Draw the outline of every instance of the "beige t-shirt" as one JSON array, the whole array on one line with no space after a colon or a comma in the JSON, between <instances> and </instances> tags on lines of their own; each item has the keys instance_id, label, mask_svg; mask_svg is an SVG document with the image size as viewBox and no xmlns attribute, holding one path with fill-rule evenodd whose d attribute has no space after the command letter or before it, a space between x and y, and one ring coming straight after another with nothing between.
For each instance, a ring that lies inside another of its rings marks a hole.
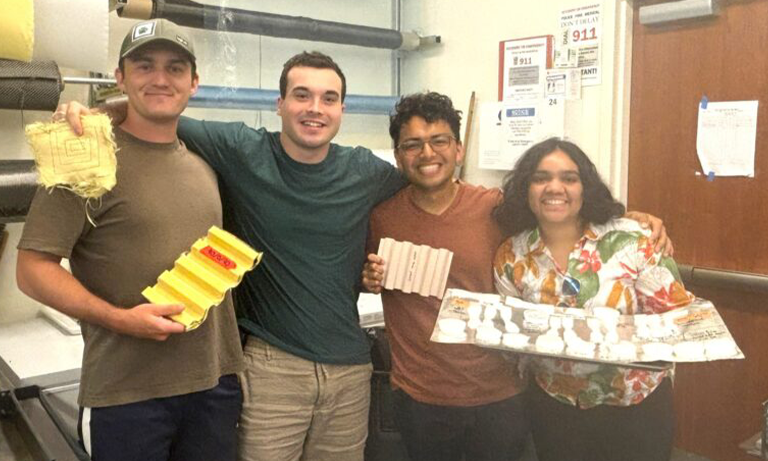
<instances>
[{"instance_id":1,"label":"beige t-shirt","mask_svg":"<svg viewBox=\"0 0 768 461\"><path fill-rule=\"evenodd\" d=\"M174 261L213 225L222 226L222 212L216 176L202 159L192 154L179 142L160 144L142 141L117 128L115 132L118 147L117 186L98 201L91 200L89 214L95 223L95 227L86 219L84 199L62 189L38 190L32 203L18 248L48 253L69 259L73 275L92 293L117 306L128 308L147 302L140 294L145 287L153 285L161 272L172 268ZM229 294L220 306L212 308L205 323L191 332L174 335L163 342L117 334L101 327L82 322L84 349L79 404L88 407L109 406L206 390L215 386L220 376L242 370L242 354L232 301Z\"/></svg>"}]
</instances>

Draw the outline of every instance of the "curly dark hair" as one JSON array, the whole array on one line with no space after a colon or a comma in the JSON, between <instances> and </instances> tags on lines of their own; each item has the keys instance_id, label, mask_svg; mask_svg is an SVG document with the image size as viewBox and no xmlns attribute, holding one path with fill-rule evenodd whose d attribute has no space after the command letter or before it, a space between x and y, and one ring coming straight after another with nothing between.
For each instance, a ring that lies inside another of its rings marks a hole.
<instances>
[{"instance_id":1,"label":"curly dark hair","mask_svg":"<svg viewBox=\"0 0 768 461\"><path fill-rule=\"evenodd\" d=\"M504 199L494 210L493 215L505 235L515 235L523 231L536 228L538 224L536 217L531 210L528 201L528 195L531 178L543 158L557 150L562 151L577 165L583 188L583 204L579 214L586 223L603 224L614 218L622 216L625 212L625 206L614 199L609 189L600 177L595 166L587 156L575 143L554 137L536 144L529 148L517 162L514 169L506 175L502 186Z\"/></svg>"},{"instance_id":2,"label":"curly dark hair","mask_svg":"<svg viewBox=\"0 0 768 461\"><path fill-rule=\"evenodd\" d=\"M346 78L337 63L329 56L317 51L309 52L305 51L295 55L285 62L279 81L280 96L285 100L287 89L288 81L288 74L291 69L295 67L309 67L319 69L330 69L336 72L340 78L342 83L341 94L341 100L343 103L346 95Z\"/></svg>"},{"instance_id":3,"label":"curly dark hair","mask_svg":"<svg viewBox=\"0 0 768 461\"><path fill-rule=\"evenodd\" d=\"M457 142L460 142L461 111L454 109L451 99L447 96L434 92L425 92L403 96L397 104L395 108L395 113L390 116L390 121L389 132L395 146L397 146L402 127L409 122L412 117L417 116L422 117L427 123L434 123L442 120L448 123Z\"/></svg>"}]
</instances>

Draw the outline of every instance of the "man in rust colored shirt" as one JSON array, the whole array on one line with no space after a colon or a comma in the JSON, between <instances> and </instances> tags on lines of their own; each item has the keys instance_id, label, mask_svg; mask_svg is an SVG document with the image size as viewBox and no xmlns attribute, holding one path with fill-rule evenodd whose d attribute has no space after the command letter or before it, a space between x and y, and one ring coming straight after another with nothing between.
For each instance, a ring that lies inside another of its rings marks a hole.
<instances>
[{"instance_id":1,"label":"man in rust colored shirt","mask_svg":"<svg viewBox=\"0 0 768 461\"><path fill-rule=\"evenodd\" d=\"M504 358L501 352L462 344L441 344L429 342L440 307L440 299L388 289L382 293L385 320L392 353L391 381L395 391L395 419L411 459L415 460L515 460L523 453L528 432L522 381L518 375L516 364ZM464 149L460 139L460 114L447 96L434 93L424 93L403 97L389 123L398 166L412 183L392 198L375 208L371 216L368 244L369 260L376 266L383 261L375 255L381 238L387 237L420 245L448 249L454 253L447 286L477 292L494 293L492 262L496 250L503 238L490 214L501 198L500 190L473 186L453 179L455 167L463 159ZM370 291L381 292L380 287L370 280L363 280Z\"/></svg>"}]
</instances>

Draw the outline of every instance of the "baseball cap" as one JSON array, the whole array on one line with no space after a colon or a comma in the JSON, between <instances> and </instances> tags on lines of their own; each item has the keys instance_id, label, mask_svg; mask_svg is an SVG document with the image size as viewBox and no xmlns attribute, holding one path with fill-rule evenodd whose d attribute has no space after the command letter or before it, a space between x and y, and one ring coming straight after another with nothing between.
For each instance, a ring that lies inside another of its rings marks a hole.
<instances>
[{"instance_id":1,"label":"baseball cap","mask_svg":"<svg viewBox=\"0 0 768 461\"><path fill-rule=\"evenodd\" d=\"M161 41L169 42L179 47L188 54L193 63L195 60L195 56L193 42L187 33L180 27L171 21L164 19L155 19L141 22L134 25L124 39L120 51L120 59L124 58L129 54L139 48L150 43Z\"/></svg>"}]
</instances>

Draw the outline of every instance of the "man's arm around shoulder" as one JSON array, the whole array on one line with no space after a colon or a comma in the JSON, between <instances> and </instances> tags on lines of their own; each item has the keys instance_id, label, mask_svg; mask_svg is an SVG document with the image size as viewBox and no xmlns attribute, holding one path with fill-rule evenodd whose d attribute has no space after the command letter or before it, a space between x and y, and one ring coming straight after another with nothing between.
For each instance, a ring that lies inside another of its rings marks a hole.
<instances>
[{"instance_id":1,"label":"man's arm around shoulder","mask_svg":"<svg viewBox=\"0 0 768 461\"><path fill-rule=\"evenodd\" d=\"M250 128L241 122L202 121L181 115L177 130L178 136L186 145L188 149L203 158L217 173L222 174L233 167L233 160L238 156L243 155L244 151L253 145L264 133Z\"/></svg>"},{"instance_id":2,"label":"man's arm around shoulder","mask_svg":"<svg viewBox=\"0 0 768 461\"><path fill-rule=\"evenodd\" d=\"M391 197L408 184L407 180L400 170L388 162L378 157L371 151L365 148L359 148L363 151L371 172L371 184L376 186L374 202L376 204L383 202Z\"/></svg>"},{"instance_id":3,"label":"man's arm around shoulder","mask_svg":"<svg viewBox=\"0 0 768 461\"><path fill-rule=\"evenodd\" d=\"M74 318L109 329L117 333L148 339L163 341L172 334L185 332L184 326L165 317L183 312L184 306L171 305L141 304L129 309L119 308L92 294L71 274L60 265L61 258L52 254L30 250L19 250L17 264L17 283L21 291L36 300Z\"/></svg>"}]
</instances>

